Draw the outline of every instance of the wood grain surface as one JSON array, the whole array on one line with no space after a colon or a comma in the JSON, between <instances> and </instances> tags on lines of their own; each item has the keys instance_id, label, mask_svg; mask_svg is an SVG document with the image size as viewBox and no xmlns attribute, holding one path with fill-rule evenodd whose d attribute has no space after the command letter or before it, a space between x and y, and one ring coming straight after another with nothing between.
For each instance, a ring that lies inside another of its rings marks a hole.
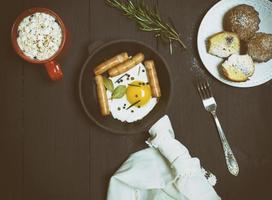
<instances>
[{"instance_id":1,"label":"wood grain surface","mask_svg":"<svg viewBox=\"0 0 272 200\"><path fill-rule=\"evenodd\" d=\"M232 200L245 199L249 200L262 199L269 199L272 182L272 150L271 146L272 132L271 116L272 110L272 84L270 83L251 89L237 89L224 85L209 76L219 108L218 113L224 129L240 164L240 173L238 177L231 176L226 169L224 157L214 124L210 116L204 110L193 84L194 75L192 68L194 57L199 62L196 46L196 34L200 21L208 9L218 1L214 0L172 0L166 1L158 0L158 6L164 16L170 17L179 31L188 47L187 52L176 48L173 55L169 56L168 47L156 41L151 34L138 31L134 23L122 16L115 10L106 6L103 0L7 0L2 6L2 13L0 19L0 65L1 69L0 78L0 200L105 200L109 179L127 157L132 153L146 147L144 141L148 137L147 133L129 136L123 136L110 134L98 127L88 119L81 107L78 95L78 84L79 72L88 55L87 48L90 43L97 41L108 41L116 39L135 39L146 43L155 48L160 52L170 65L174 82L174 96L173 101L167 113L171 119L177 138L190 149L192 155L199 157L203 165L217 175L218 181L216 190L223 199ZM35 6L47 7L55 11L62 17L71 34L70 47L67 53L59 62L63 65L64 79L58 82L51 82L48 77L44 68L24 62L13 51L10 40L10 32L13 21L23 10Z\"/></svg>"}]
</instances>

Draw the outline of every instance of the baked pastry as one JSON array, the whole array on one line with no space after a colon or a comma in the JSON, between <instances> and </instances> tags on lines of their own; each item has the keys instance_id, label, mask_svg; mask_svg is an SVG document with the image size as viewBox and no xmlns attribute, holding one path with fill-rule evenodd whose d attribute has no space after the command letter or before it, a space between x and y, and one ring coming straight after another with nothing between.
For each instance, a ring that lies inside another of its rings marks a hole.
<instances>
[{"instance_id":1,"label":"baked pastry","mask_svg":"<svg viewBox=\"0 0 272 200\"><path fill-rule=\"evenodd\" d=\"M259 62L266 62L272 58L272 34L260 33L256 33L254 37L250 39L250 40L248 44L248 54L252 57L254 61Z\"/></svg>"},{"instance_id":2,"label":"baked pastry","mask_svg":"<svg viewBox=\"0 0 272 200\"><path fill-rule=\"evenodd\" d=\"M246 41L247 41L252 37L253 37L255 33L259 30L259 26L260 22L259 14L254 8L254 7L244 4L235 7L228 11L224 18L224 24L225 30L237 33L240 39Z\"/></svg>"},{"instance_id":3,"label":"baked pastry","mask_svg":"<svg viewBox=\"0 0 272 200\"><path fill-rule=\"evenodd\" d=\"M229 32L220 32L209 38L208 51L208 53L222 58L226 58L233 54L238 54L240 51L240 41L237 35L237 34Z\"/></svg>"},{"instance_id":4,"label":"baked pastry","mask_svg":"<svg viewBox=\"0 0 272 200\"><path fill-rule=\"evenodd\" d=\"M248 78L254 74L255 68L254 63L252 59L249 55L242 55L234 54L227 59L222 65L222 71L224 76L228 79L232 81L238 82L242 82L248 80Z\"/></svg>"}]
</instances>

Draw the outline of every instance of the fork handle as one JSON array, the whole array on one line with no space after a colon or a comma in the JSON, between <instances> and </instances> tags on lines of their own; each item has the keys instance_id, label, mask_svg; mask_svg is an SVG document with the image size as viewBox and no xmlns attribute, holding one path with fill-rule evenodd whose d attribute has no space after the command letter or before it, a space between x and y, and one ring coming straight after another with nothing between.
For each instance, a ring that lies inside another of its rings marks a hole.
<instances>
[{"instance_id":1,"label":"fork handle","mask_svg":"<svg viewBox=\"0 0 272 200\"><path fill-rule=\"evenodd\" d=\"M239 172L239 167L235 157L227 140L225 135L218 118L215 112L212 112L213 118L214 116L215 123L217 127L218 132L220 137L224 152L227 166L229 171L232 175L237 176Z\"/></svg>"}]
</instances>

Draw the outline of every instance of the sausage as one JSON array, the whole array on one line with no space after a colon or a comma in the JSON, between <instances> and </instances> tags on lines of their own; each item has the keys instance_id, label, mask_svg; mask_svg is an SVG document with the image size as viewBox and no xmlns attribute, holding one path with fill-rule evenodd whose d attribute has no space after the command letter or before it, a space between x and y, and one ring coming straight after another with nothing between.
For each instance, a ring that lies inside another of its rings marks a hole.
<instances>
[{"instance_id":1,"label":"sausage","mask_svg":"<svg viewBox=\"0 0 272 200\"><path fill-rule=\"evenodd\" d=\"M104 87L103 77L100 75L96 76L95 78L97 89L98 102L99 102L101 113L104 116L106 116L110 114L109 106L107 97L106 92L105 85Z\"/></svg>"},{"instance_id":2,"label":"sausage","mask_svg":"<svg viewBox=\"0 0 272 200\"><path fill-rule=\"evenodd\" d=\"M144 54L140 53L139 53L135 55L130 59L128 60L123 63L120 64L113 68L108 71L109 75L109 76L113 77L121 74L127 71L132 68L136 65L140 63L144 60Z\"/></svg>"},{"instance_id":3,"label":"sausage","mask_svg":"<svg viewBox=\"0 0 272 200\"><path fill-rule=\"evenodd\" d=\"M95 67L94 71L95 75L100 75L102 74L111 68L116 66L121 63L122 63L127 60L128 60L129 57L128 56L127 52L122 52L124 53L121 53L115 56L108 60L107 60L96 67Z\"/></svg>"},{"instance_id":4,"label":"sausage","mask_svg":"<svg viewBox=\"0 0 272 200\"><path fill-rule=\"evenodd\" d=\"M151 88L152 96L155 97L161 97L161 91L158 79L156 70L155 65L153 60L147 60L149 61L145 61L144 64L146 69L149 82L149 84Z\"/></svg>"}]
</instances>

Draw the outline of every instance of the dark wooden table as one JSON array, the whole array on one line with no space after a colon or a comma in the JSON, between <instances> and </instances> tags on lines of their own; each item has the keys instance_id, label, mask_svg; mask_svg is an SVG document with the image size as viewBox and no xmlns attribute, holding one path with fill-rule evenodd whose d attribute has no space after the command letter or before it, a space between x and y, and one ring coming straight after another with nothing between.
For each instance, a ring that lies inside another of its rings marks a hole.
<instances>
[{"instance_id":1,"label":"dark wooden table","mask_svg":"<svg viewBox=\"0 0 272 200\"><path fill-rule=\"evenodd\" d=\"M212 85L219 107L218 113L226 133L240 164L240 173L238 177L231 176L226 169L224 157L214 124L209 115L204 110L192 82L193 76L191 70L193 57L197 57L196 44L196 34L201 19L207 10L218 1L214 0L183 0L159 1L159 8L165 16L171 17L189 48L185 51L176 50L173 56L170 56L166 47L162 45L157 46L152 34L139 32L133 23L122 16L115 10L106 6L103 0L9 0L2 4L2 13L0 19L0 64L1 69L0 78L0 200L88 200L100 200L105 199L109 179L127 157L131 153L147 147L144 142L147 137L147 133L130 136L119 136L111 134L99 128L87 118L81 107L78 94L78 84L79 72L87 56L87 47L91 42L99 40L106 41L125 38L135 39L146 43L156 48L166 59L171 67L175 88L174 100L167 113L171 119L178 139L188 147L193 155L199 157L206 168L217 174L218 182L216 189L223 199L235 200L242 199L252 200L259 199L270 199L272 180L272 157L271 138L272 125L270 115L272 111L272 84L270 83L251 89L238 89L227 86L211 78ZM71 44L68 54L60 61L63 65L65 75L63 80L58 82L51 82L48 77L43 67L35 66L22 61L13 51L10 41L10 32L11 26L17 15L25 9L34 6L41 6L50 8L59 13L70 30L71 36Z\"/></svg>"}]
</instances>

